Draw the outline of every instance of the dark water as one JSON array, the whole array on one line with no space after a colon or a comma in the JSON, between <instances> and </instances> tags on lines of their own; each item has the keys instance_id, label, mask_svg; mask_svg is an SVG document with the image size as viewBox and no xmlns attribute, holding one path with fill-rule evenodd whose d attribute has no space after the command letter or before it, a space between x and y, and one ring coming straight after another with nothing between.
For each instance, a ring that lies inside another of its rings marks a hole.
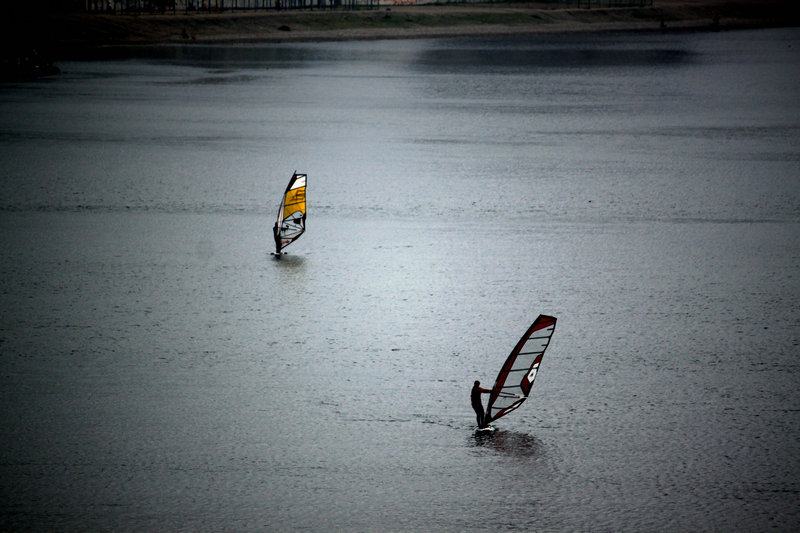
<instances>
[{"instance_id":1,"label":"dark water","mask_svg":"<svg viewBox=\"0 0 800 533\"><path fill-rule=\"evenodd\" d=\"M29 84L0 86L0 402L0 505L3 529L166 531L669 531L794 530L800 523L800 270L800 33L795 29L704 34L626 35L159 48L93 61L60 63L63 75ZM560 319L529 402L501 421L492 437L475 437L468 395L473 379L490 384L516 340L540 312ZM309 174L308 233L278 262L268 255L278 198L294 169Z\"/></svg>"}]
</instances>

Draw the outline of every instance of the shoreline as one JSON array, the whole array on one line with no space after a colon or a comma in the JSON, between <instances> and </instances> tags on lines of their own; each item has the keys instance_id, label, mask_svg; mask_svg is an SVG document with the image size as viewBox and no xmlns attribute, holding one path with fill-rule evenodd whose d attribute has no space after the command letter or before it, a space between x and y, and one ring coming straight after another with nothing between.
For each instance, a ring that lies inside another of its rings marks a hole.
<instances>
[{"instance_id":1,"label":"shoreline","mask_svg":"<svg viewBox=\"0 0 800 533\"><path fill-rule=\"evenodd\" d=\"M247 12L142 14L136 15L96 13L63 13L47 12L18 17L12 35L24 35L5 43L5 50L36 50L56 60L67 58L77 52L112 46L134 47L143 45L269 43L358 40L429 38L468 36L583 32L722 30L732 29L800 26L800 20L791 0L653 0L653 5L645 7L580 8L540 1L526 3L385 5L375 9L264 11Z\"/></svg>"}]
</instances>

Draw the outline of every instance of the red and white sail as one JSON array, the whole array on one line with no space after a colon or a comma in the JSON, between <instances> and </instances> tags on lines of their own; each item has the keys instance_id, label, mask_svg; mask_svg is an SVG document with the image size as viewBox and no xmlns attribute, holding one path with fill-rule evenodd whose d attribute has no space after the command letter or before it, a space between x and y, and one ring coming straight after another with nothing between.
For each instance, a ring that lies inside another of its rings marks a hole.
<instances>
[{"instance_id":1,"label":"red and white sail","mask_svg":"<svg viewBox=\"0 0 800 533\"><path fill-rule=\"evenodd\" d=\"M487 423L495 420L516 409L527 399L542 360L543 355L549 343L555 328L556 318L544 315L540 315L533 323L521 338L506 360L497 377L490 396L487 411Z\"/></svg>"}]
</instances>

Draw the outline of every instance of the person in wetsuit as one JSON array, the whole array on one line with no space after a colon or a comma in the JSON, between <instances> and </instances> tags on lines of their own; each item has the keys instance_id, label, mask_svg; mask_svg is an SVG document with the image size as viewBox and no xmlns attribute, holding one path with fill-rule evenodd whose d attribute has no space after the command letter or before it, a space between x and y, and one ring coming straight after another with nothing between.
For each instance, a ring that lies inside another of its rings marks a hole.
<instances>
[{"instance_id":1,"label":"person in wetsuit","mask_svg":"<svg viewBox=\"0 0 800 533\"><path fill-rule=\"evenodd\" d=\"M275 242L276 251L276 255L281 253L281 239L280 239L278 223L276 222L273 228L273 234Z\"/></svg>"},{"instance_id":2,"label":"person in wetsuit","mask_svg":"<svg viewBox=\"0 0 800 533\"><path fill-rule=\"evenodd\" d=\"M472 406L476 413L478 427L482 428L486 427L484 410L481 399L481 393L491 393L491 389L484 389L480 387L480 382L476 380L471 391L471 400Z\"/></svg>"}]
</instances>

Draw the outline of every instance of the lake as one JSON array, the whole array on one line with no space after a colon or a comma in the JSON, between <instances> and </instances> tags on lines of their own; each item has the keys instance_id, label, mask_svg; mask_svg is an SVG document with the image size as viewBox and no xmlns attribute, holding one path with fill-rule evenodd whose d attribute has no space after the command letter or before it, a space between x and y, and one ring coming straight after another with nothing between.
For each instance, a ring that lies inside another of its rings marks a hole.
<instances>
[{"instance_id":1,"label":"lake","mask_svg":"<svg viewBox=\"0 0 800 533\"><path fill-rule=\"evenodd\" d=\"M255 45L190 45L108 50L102 59L59 62L62 74L27 84L0 84L0 380L0 503L1 529L77 531L790 531L800 525L800 125L800 30L776 29L732 32L624 33ZM559 319L530 398L486 436L476 436L469 394L474 379L489 387L518 339L541 312ZM308 230L279 261L269 255L279 199L293 171L308 173Z\"/></svg>"}]
</instances>

